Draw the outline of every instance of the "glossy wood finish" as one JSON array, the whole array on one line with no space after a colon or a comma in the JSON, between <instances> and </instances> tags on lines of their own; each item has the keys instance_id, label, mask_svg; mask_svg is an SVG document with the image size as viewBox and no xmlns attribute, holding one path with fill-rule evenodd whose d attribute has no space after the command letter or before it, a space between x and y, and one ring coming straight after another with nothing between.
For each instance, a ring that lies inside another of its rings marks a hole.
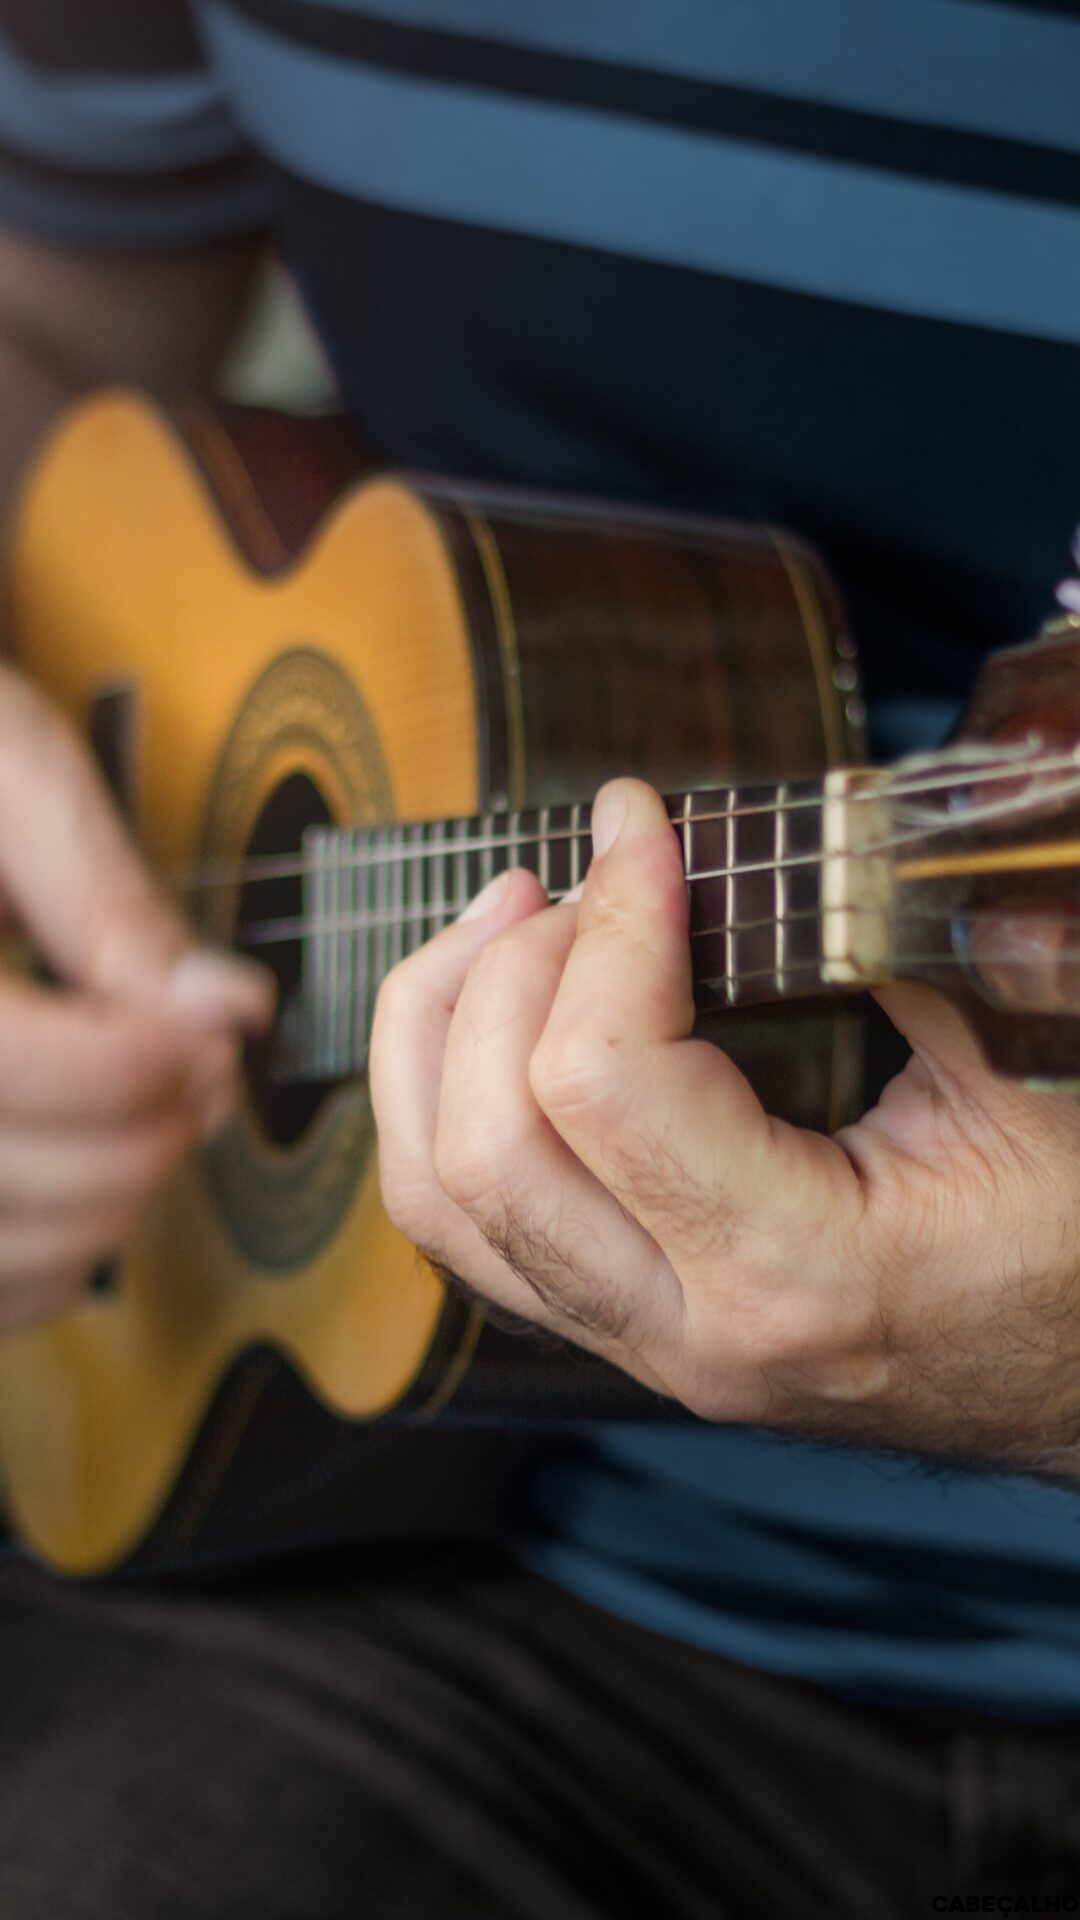
<instances>
[{"instance_id":1,"label":"glossy wood finish","mask_svg":"<svg viewBox=\"0 0 1080 1920\"><path fill-rule=\"evenodd\" d=\"M288 428L262 420L232 442L202 416L185 446L170 418L129 395L92 400L55 436L21 506L9 572L14 644L26 665L86 727L107 691L128 732L119 746L137 826L151 859L174 875L204 869L197 900L209 930L228 939L241 920L245 888L220 872L267 845L285 794L295 803L295 847L306 817L352 822L471 814L498 803L548 805L586 799L605 775L634 770L667 789L813 774L851 751L859 719L850 647L832 590L811 556L778 535L398 477L375 477L330 502L350 459L333 434L301 433L299 501L286 500ZM354 1446L350 1515L379 1415L427 1419L451 1398L459 1412L529 1386L542 1407L603 1403L603 1369L482 1328L479 1314L452 1298L386 1221L379 1203L366 1090L356 1078L332 1091L257 1089L237 1126L184 1170L123 1262L116 1287L69 1318L0 1349L0 1457L19 1525L35 1549L71 1571L95 1570L137 1554L183 1553L221 1527L230 1487L255 1477L275 1405L295 1404L295 1379L303 1381L313 1409L302 1444L317 1430L336 1459ZM859 1056L848 1011L823 1005L723 1015L717 1030L778 1112L819 1124L839 1119L857 1091ZM616 1400L632 1391L609 1374Z\"/></svg>"},{"instance_id":2,"label":"glossy wood finish","mask_svg":"<svg viewBox=\"0 0 1080 1920\"><path fill-rule=\"evenodd\" d=\"M943 827L921 845L915 835L897 866L896 971L933 984L959 1006L994 1067L1031 1084L1080 1085L1080 695L1080 618L1064 616L1049 622L1035 640L989 657L975 685L956 743L1001 751L972 766L969 781L948 791Z\"/></svg>"}]
</instances>

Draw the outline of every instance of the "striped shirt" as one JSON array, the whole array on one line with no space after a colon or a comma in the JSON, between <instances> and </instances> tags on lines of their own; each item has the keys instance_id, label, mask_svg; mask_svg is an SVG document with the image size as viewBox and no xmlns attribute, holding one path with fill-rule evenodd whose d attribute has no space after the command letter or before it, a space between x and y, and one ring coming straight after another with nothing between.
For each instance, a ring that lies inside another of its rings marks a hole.
<instances>
[{"instance_id":1,"label":"striped shirt","mask_svg":"<svg viewBox=\"0 0 1080 1920\"><path fill-rule=\"evenodd\" d=\"M882 748L928 739L952 711L982 653L1038 625L1080 511L1080 0L445 0L190 0L1 0L0 220L45 238L107 247L185 247L225 235L271 230L300 281L353 419L387 462L783 521L815 542L840 578L860 641ZM617 1429L586 1437L536 1479L522 1550L554 1578L648 1625L851 1692L1038 1714L1080 1713L1080 1502L1059 1489L738 1432Z\"/></svg>"}]
</instances>

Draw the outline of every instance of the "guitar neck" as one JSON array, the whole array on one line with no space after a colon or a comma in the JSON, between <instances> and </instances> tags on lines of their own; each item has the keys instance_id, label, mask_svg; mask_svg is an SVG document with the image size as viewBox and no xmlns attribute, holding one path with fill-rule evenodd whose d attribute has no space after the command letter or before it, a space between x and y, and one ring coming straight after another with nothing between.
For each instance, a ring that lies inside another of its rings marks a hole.
<instances>
[{"instance_id":1,"label":"guitar neck","mask_svg":"<svg viewBox=\"0 0 1080 1920\"><path fill-rule=\"evenodd\" d=\"M591 859L590 807L583 803L365 828L317 827L304 836L301 914L291 929L303 947L299 986L278 1037L277 1075L316 1080L346 1076L362 1068L377 992L390 968L455 919L474 895L502 871L522 865L536 874L554 902L581 882ZM695 999L702 1010L804 995L822 986L821 883L823 792L820 782L700 790L668 796L666 803L681 848L688 881ZM285 937L282 921L248 929L248 943Z\"/></svg>"}]
</instances>

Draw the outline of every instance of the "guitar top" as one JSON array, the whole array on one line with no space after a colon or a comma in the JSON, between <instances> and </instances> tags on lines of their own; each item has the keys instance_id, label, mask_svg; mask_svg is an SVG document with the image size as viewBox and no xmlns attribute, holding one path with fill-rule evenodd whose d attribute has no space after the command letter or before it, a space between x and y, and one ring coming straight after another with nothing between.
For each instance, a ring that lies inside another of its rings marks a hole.
<instances>
[{"instance_id":1,"label":"guitar top","mask_svg":"<svg viewBox=\"0 0 1080 1920\"><path fill-rule=\"evenodd\" d=\"M1034 646L990 663L957 747L889 770L866 770L855 652L825 569L797 540L767 530L396 475L363 478L337 424L163 410L119 392L85 402L51 438L23 497L8 567L11 632L18 658L87 732L141 843L213 936L269 959L279 979L281 1015L271 1041L251 1056L244 1110L174 1181L109 1280L76 1314L0 1345L0 1457L16 1524L35 1550L72 1573L165 1558L278 1539L338 1499L360 1531L389 1525L384 1469L393 1446L446 1408L465 1422L664 1411L621 1375L567 1349L498 1330L423 1263L382 1214L364 1067L374 996L387 969L448 921L502 865L530 864L555 898L578 881L588 860L588 796L609 775L635 771L667 793L690 884L695 982L704 1029L732 1052L772 1109L797 1123L833 1127L857 1110L863 1072L857 990L898 975L928 980L959 998L996 1063L1031 1077L1080 1075L1068 932L1076 843L1079 620L1064 619Z\"/></svg>"}]
</instances>

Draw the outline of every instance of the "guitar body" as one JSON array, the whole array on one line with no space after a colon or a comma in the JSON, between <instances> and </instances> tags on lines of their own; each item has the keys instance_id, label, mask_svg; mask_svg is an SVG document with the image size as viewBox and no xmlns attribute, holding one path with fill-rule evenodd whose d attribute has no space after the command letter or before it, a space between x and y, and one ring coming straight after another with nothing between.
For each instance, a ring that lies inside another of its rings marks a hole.
<instances>
[{"instance_id":1,"label":"guitar body","mask_svg":"<svg viewBox=\"0 0 1080 1920\"><path fill-rule=\"evenodd\" d=\"M332 424L168 414L120 392L81 406L46 446L17 517L8 575L9 630L16 657L92 738L150 860L168 875L205 875L191 902L212 935L229 941L251 913L239 862L298 847L303 828L320 821L416 820L588 798L603 777L633 770L662 788L815 774L858 750L850 649L829 583L806 550L774 534L391 476L349 481L352 451ZM320 1449L355 1503L363 1461L386 1462L390 1427L425 1420L442 1407L496 1409L508 1378L529 1380L537 1405L565 1409L607 1369L492 1329L443 1285L387 1222L380 1205L371 1114L363 1074L324 1087L260 1085L255 1073L243 1114L174 1180L105 1284L73 1315L0 1346L0 1459L15 1525L34 1550L70 1573L201 1550L226 1537L233 1509L275 1514L275 1491L317 1506ZM844 1118L859 1087L857 1021L830 1004L724 1014L716 1029L778 1111L819 1125ZM289 915L297 883L286 874L271 909ZM639 1392L612 1374L612 1405Z\"/></svg>"}]
</instances>

